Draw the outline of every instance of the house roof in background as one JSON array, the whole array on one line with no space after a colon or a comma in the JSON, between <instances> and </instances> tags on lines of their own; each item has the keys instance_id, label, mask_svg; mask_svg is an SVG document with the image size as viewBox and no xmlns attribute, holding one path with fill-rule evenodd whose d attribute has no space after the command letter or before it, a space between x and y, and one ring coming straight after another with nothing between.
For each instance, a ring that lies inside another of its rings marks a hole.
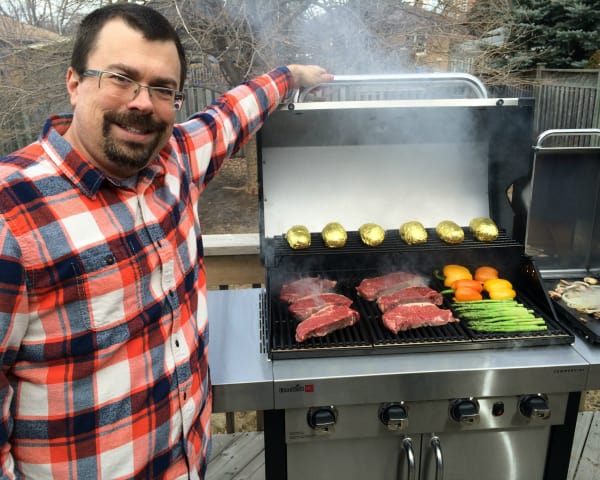
<instances>
[{"instance_id":1,"label":"house roof in background","mask_svg":"<svg viewBox=\"0 0 600 480\"><path fill-rule=\"evenodd\" d=\"M33 44L50 42L62 39L61 35L45 29L22 23L11 17L0 15L0 43L16 46L20 46Z\"/></svg>"}]
</instances>

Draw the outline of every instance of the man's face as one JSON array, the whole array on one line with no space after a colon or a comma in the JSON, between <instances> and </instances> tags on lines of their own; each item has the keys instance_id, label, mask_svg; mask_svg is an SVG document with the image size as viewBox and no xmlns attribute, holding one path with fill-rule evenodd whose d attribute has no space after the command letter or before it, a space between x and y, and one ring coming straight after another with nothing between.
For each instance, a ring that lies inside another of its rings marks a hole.
<instances>
[{"instance_id":1,"label":"man's face","mask_svg":"<svg viewBox=\"0 0 600 480\"><path fill-rule=\"evenodd\" d=\"M166 143L172 131L175 115L172 102L166 101L144 87L135 95L133 90L119 90L119 78L103 73L101 79L97 76L80 76L70 68L67 74L67 86L74 111L73 123L65 134L65 138L92 163L110 176L124 178L133 175L149 163ZM121 19L115 19L107 23L99 33L95 47L90 54L86 65L89 70L107 71L123 75L144 85L179 89L180 63L174 42L152 41L145 40L141 33L128 27Z\"/></svg>"}]
</instances>

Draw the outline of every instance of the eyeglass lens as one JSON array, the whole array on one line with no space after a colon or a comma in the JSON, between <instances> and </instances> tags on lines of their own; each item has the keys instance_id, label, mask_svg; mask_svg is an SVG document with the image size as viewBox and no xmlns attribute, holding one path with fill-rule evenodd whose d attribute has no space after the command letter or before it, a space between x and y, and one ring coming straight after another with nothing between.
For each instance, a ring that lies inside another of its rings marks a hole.
<instances>
[{"instance_id":1,"label":"eyeglass lens","mask_svg":"<svg viewBox=\"0 0 600 480\"><path fill-rule=\"evenodd\" d=\"M106 94L127 100L134 100L144 87L147 89L151 98L163 105L168 105L176 110L180 108L183 100L180 93L165 87L150 86L144 85L126 76L110 72L99 72L99 86Z\"/></svg>"}]
</instances>

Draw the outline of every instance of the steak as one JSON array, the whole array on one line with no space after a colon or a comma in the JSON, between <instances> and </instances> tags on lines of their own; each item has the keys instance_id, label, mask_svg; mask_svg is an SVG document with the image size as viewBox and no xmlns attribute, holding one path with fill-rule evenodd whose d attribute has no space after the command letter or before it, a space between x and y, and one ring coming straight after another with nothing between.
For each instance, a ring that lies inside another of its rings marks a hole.
<instances>
[{"instance_id":1,"label":"steak","mask_svg":"<svg viewBox=\"0 0 600 480\"><path fill-rule=\"evenodd\" d=\"M396 272L372 278L363 279L356 288L358 294L363 298L369 301L376 300L379 296L391 293L398 290L411 286L424 285L424 280L418 275L406 272Z\"/></svg>"},{"instance_id":2,"label":"steak","mask_svg":"<svg viewBox=\"0 0 600 480\"><path fill-rule=\"evenodd\" d=\"M441 326L458 320L453 317L451 310L442 309L435 305L430 303L412 303L410 304L401 304L389 310L382 315L382 320L385 327L394 333L420 327L429 326Z\"/></svg>"},{"instance_id":3,"label":"steak","mask_svg":"<svg viewBox=\"0 0 600 480\"><path fill-rule=\"evenodd\" d=\"M300 298L321 293L333 291L337 283L337 281L325 279L318 277L304 277L286 284L282 285L280 292L280 299L285 302L292 303Z\"/></svg>"},{"instance_id":4,"label":"steak","mask_svg":"<svg viewBox=\"0 0 600 480\"><path fill-rule=\"evenodd\" d=\"M288 309L291 315L298 320L302 321L318 311L328 305L344 305L348 307L352 304L353 300L343 295L335 293L321 293L300 298L291 304Z\"/></svg>"},{"instance_id":5,"label":"steak","mask_svg":"<svg viewBox=\"0 0 600 480\"><path fill-rule=\"evenodd\" d=\"M382 312L385 312L398 305L412 303L431 303L435 305L442 305L443 301L443 296L437 291L425 286L411 286L392 293L380 296L377 299L377 305Z\"/></svg>"},{"instance_id":6,"label":"steak","mask_svg":"<svg viewBox=\"0 0 600 480\"><path fill-rule=\"evenodd\" d=\"M361 318L358 312L344 305L327 305L297 325L295 338L297 342L302 342L308 338L324 336L332 332L354 324Z\"/></svg>"}]
</instances>

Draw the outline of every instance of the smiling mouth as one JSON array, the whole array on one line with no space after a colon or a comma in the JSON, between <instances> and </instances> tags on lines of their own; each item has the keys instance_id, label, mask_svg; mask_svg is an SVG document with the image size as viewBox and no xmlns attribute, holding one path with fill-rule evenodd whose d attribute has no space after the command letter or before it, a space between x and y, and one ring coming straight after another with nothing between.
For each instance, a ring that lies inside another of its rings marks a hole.
<instances>
[{"instance_id":1,"label":"smiling mouth","mask_svg":"<svg viewBox=\"0 0 600 480\"><path fill-rule=\"evenodd\" d=\"M131 126L126 125L124 124L116 123L117 126L126 131L134 134L145 135L151 133L151 130L147 129L138 128Z\"/></svg>"}]
</instances>

